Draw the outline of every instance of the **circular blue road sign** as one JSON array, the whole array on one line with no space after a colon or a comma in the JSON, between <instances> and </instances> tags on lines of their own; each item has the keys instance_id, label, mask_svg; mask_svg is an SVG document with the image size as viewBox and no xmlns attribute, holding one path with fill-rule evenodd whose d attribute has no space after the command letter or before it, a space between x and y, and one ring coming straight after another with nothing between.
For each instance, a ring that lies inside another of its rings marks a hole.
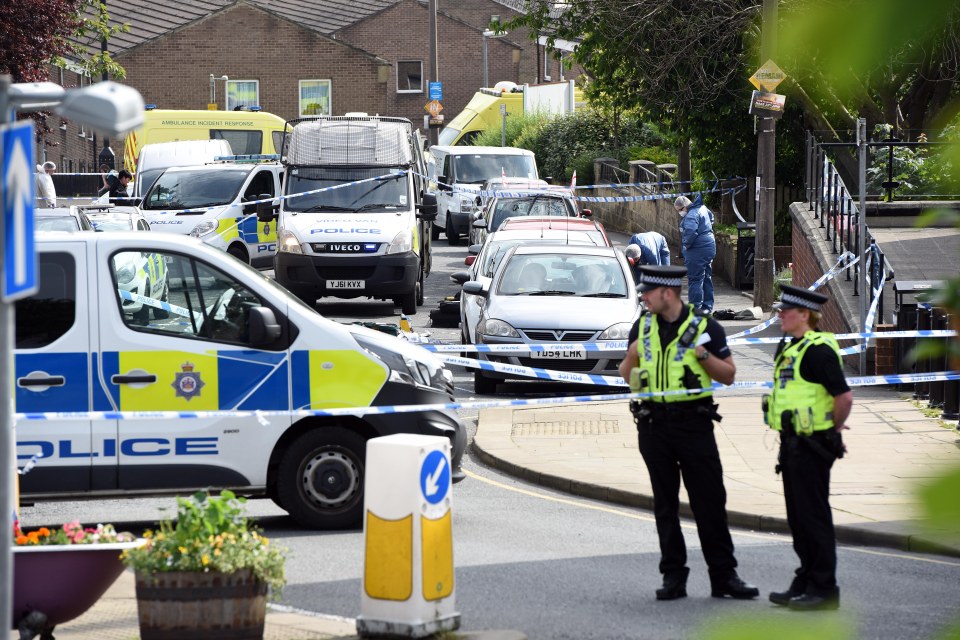
<instances>
[{"instance_id":1,"label":"circular blue road sign","mask_svg":"<svg viewBox=\"0 0 960 640\"><path fill-rule=\"evenodd\" d=\"M440 450L434 450L427 455L422 464L420 475L420 486L423 497L429 504L436 504L442 501L448 493L451 480L450 465L446 455Z\"/></svg>"}]
</instances>

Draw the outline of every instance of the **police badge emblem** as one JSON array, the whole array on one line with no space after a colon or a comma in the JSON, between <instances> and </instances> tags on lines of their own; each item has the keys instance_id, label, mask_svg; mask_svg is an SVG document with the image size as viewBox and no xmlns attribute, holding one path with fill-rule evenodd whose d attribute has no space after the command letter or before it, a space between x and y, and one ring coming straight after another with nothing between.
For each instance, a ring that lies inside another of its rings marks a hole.
<instances>
[{"instance_id":1,"label":"police badge emblem","mask_svg":"<svg viewBox=\"0 0 960 640\"><path fill-rule=\"evenodd\" d=\"M182 397L188 401L194 397L200 395L200 390L206 384L201 380L199 372L194 372L194 365L188 361L181 365L181 372L175 374L175 380L171 385L175 390L176 397Z\"/></svg>"},{"instance_id":2,"label":"police badge emblem","mask_svg":"<svg viewBox=\"0 0 960 640\"><path fill-rule=\"evenodd\" d=\"M265 221L263 231L264 235L269 235L270 231L270 223Z\"/></svg>"}]
</instances>

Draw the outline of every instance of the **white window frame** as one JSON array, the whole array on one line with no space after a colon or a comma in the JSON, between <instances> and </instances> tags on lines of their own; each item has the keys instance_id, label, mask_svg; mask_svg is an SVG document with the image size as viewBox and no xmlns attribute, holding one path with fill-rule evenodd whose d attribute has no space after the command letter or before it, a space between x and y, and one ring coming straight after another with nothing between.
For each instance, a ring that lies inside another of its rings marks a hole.
<instances>
[{"instance_id":1,"label":"white window frame","mask_svg":"<svg viewBox=\"0 0 960 640\"><path fill-rule=\"evenodd\" d=\"M298 109L300 117L308 117L314 115L332 115L332 80L328 79L309 79L298 81ZM326 83L327 103L327 109L325 113L308 114L303 112L302 105L303 95L302 95L304 83L319 83L321 86Z\"/></svg>"},{"instance_id":2,"label":"white window frame","mask_svg":"<svg viewBox=\"0 0 960 640\"><path fill-rule=\"evenodd\" d=\"M396 92L402 94L424 94L423 68L423 60L398 60L396 64ZM419 64L421 73L420 76L421 87L418 89L401 89L400 82L400 78L399 71L402 63L415 63Z\"/></svg>"},{"instance_id":3,"label":"white window frame","mask_svg":"<svg viewBox=\"0 0 960 640\"><path fill-rule=\"evenodd\" d=\"M251 80L245 80L241 79L235 80L231 79L226 81L225 91L226 95L225 99L226 111L232 111L238 104L232 103L230 95L230 86L245 83L254 83L256 90L256 101L254 105L246 105L249 106L260 106L259 93L259 80L249 79Z\"/></svg>"}]
</instances>

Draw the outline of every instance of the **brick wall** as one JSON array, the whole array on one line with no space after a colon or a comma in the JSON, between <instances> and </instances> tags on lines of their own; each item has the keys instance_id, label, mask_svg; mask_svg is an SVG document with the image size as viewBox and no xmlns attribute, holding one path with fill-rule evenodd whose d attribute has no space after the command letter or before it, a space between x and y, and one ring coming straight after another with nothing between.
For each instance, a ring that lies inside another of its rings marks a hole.
<instances>
[{"instance_id":1,"label":"brick wall","mask_svg":"<svg viewBox=\"0 0 960 640\"><path fill-rule=\"evenodd\" d=\"M388 84L378 82L378 68L384 64L373 56L346 43L336 41L243 2L212 14L206 18L136 47L115 57L128 73L124 83L138 89L146 102L170 109L205 109L210 97L209 74L226 75L233 80L259 80L259 102L263 110L287 119L299 117L299 79L331 79L331 102L333 115L340 115L348 111L386 112ZM216 82L217 101L221 108L225 107L224 82Z\"/></svg>"},{"instance_id":2,"label":"brick wall","mask_svg":"<svg viewBox=\"0 0 960 640\"><path fill-rule=\"evenodd\" d=\"M41 164L44 158L57 164L57 173L95 172L98 166L96 156L103 143L102 137L94 134L89 128L81 128L79 124L61 118L53 113L46 119L50 131L37 146L35 153L36 164ZM68 70L58 68L50 65L48 80L69 89L80 86L81 79L79 74ZM58 197L73 195L73 191L67 187L66 177L60 178L55 175ZM117 141L110 140L110 145L115 153L121 148ZM83 87L90 84L90 78L82 78ZM82 138L81 131L85 134Z\"/></svg>"},{"instance_id":3,"label":"brick wall","mask_svg":"<svg viewBox=\"0 0 960 640\"><path fill-rule=\"evenodd\" d=\"M423 64L423 77L424 89L422 93L396 93L396 70L391 71L391 78L386 87L386 110L380 113L408 118L417 126L422 126L425 105L429 100L426 88L430 72L428 39L429 15L427 7L416 0L401 0L396 5L336 33L338 39L372 52L394 64L399 60L421 60ZM442 14L438 13L437 23L438 39L438 76L443 85L443 114L448 122L460 112L483 83L483 69L482 56L483 44L482 29ZM488 39L488 73L492 84L495 79L518 82L520 63L513 63L513 54L521 49L508 39Z\"/></svg>"}]
</instances>

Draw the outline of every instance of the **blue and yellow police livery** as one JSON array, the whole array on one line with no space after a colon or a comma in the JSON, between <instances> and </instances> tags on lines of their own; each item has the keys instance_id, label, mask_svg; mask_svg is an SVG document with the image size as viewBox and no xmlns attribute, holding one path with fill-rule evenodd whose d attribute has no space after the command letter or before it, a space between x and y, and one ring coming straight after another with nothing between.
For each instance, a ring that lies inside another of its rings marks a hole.
<instances>
[{"instance_id":1,"label":"blue and yellow police livery","mask_svg":"<svg viewBox=\"0 0 960 640\"><path fill-rule=\"evenodd\" d=\"M22 477L21 495L27 500L185 492L213 487L230 488L249 495L267 494L306 527L342 527L358 523L362 514L366 439L404 431L449 437L457 469L467 440L464 426L453 411L365 414L364 407L452 402L450 376L438 359L416 346L384 334L327 320L255 271L196 240L161 234L50 234L39 241L41 284L38 294L17 303L16 404L17 413L78 412L76 416L21 420L17 424L17 453L20 466L37 456L35 469ZM186 417L188 413L212 411L283 411L357 407L357 413L344 417L278 415ZM123 283L133 264L164 285L134 293ZM106 418L102 412L150 412L181 411L186 416L172 421L126 413Z\"/></svg>"}]
</instances>

